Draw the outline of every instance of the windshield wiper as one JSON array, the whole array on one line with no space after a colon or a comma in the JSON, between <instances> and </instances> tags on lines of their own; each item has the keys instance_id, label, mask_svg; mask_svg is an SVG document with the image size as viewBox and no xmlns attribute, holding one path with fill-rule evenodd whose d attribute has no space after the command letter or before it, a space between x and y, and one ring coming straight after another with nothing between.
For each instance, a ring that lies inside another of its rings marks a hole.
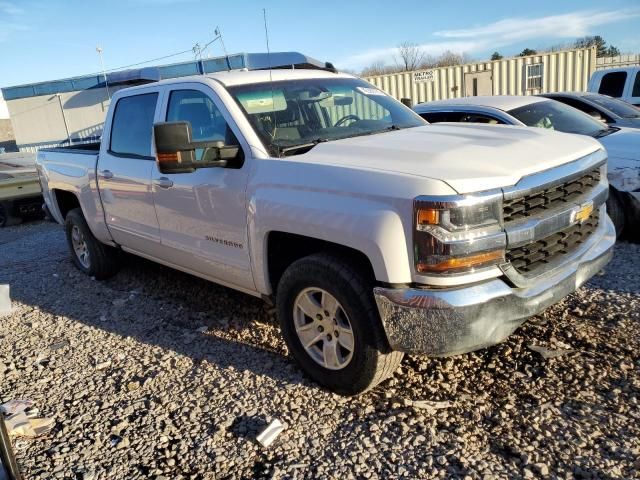
<instances>
[{"instance_id":1,"label":"windshield wiper","mask_svg":"<svg viewBox=\"0 0 640 480\"><path fill-rule=\"evenodd\" d=\"M298 152L302 150L307 151L311 150L314 147L320 143L328 142L330 139L322 138L318 138L309 142L301 144L291 146L287 147L278 147L278 151L281 156L287 156L288 153L293 152Z\"/></svg>"}]
</instances>

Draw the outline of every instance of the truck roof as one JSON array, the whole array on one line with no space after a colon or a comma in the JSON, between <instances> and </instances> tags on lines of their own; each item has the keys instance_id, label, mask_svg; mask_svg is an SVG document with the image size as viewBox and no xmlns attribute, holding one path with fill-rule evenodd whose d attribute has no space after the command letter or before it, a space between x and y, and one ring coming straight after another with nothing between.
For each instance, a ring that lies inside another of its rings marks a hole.
<instances>
[{"instance_id":1,"label":"truck roof","mask_svg":"<svg viewBox=\"0 0 640 480\"><path fill-rule=\"evenodd\" d=\"M271 80L275 81L290 80L298 80L318 78L354 78L353 76L345 73L335 73L323 70L315 69L273 69L270 74L269 70L255 70L251 71L243 70L235 70L219 72L209 74L188 76L163 80L149 84L132 87L125 89L128 91L147 88L151 86L191 82L203 82L204 79L212 79L218 81L227 87L241 85L259 83L265 83Z\"/></svg>"}]
</instances>

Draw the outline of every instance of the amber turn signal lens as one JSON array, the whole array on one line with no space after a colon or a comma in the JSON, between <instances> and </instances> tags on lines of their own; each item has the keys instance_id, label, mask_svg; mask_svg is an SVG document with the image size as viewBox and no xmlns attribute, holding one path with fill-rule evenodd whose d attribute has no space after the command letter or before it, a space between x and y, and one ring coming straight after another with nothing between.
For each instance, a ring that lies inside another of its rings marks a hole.
<instances>
[{"instance_id":1,"label":"amber turn signal lens","mask_svg":"<svg viewBox=\"0 0 640 480\"><path fill-rule=\"evenodd\" d=\"M495 250L497 251L486 252L472 255L465 257L448 259L442 262L435 264L418 263L416 267L419 272L442 272L452 270L462 269L480 266L504 260L504 250Z\"/></svg>"},{"instance_id":2,"label":"amber turn signal lens","mask_svg":"<svg viewBox=\"0 0 640 480\"><path fill-rule=\"evenodd\" d=\"M179 157L178 152L172 152L168 153L157 153L157 157L159 162L175 162L179 161Z\"/></svg>"},{"instance_id":3,"label":"amber turn signal lens","mask_svg":"<svg viewBox=\"0 0 640 480\"><path fill-rule=\"evenodd\" d=\"M437 225L439 222L439 211L434 209L419 209L417 213L418 217L417 218L418 225Z\"/></svg>"}]
</instances>

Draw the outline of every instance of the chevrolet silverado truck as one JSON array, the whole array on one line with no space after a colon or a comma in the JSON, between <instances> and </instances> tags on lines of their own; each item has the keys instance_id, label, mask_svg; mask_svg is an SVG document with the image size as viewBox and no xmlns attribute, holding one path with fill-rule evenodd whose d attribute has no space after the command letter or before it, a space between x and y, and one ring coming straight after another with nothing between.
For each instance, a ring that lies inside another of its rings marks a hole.
<instances>
[{"instance_id":1,"label":"chevrolet silverado truck","mask_svg":"<svg viewBox=\"0 0 640 480\"><path fill-rule=\"evenodd\" d=\"M405 353L445 356L465 353L501 342L524 321L569 294L600 270L610 259L616 236L605 206L608 191L605 150L591 138L527 128L480 125L430 125L411 110L360 78L321 69L292 69L232 71L162 81L120 90L112 98L100 144L39 151L37 162L46 205L54 219L65 227L73 263L87 274L101 280L116 273L122 250L273 302L289 352L311 379L345 396L363 392L393 374Z\"/></svg>"}]
</instances>

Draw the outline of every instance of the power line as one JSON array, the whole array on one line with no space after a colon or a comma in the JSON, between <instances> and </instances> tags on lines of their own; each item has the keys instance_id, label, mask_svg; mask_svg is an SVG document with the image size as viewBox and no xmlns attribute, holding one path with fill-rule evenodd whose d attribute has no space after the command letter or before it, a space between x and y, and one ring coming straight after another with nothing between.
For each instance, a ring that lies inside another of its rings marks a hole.
<instances>
[{"instance_id":1,"label":"power line","mask_svg":"<svg viewBox=\"0 0 640 480\"><path fill-rule=\"evenodd\" d=\"M184 51L183 51L160 57L155 58L148 60L124 66L117 67L105 70L104 72L110 72L129 68L142 65L149 63L158 61L163 60L185 54L194 52L193 47L189 49ZM98 75L103 72L94 72L88 75ZM216 38L207 44L207 46L218 38Z\"/></svg>"}]
</instances>

